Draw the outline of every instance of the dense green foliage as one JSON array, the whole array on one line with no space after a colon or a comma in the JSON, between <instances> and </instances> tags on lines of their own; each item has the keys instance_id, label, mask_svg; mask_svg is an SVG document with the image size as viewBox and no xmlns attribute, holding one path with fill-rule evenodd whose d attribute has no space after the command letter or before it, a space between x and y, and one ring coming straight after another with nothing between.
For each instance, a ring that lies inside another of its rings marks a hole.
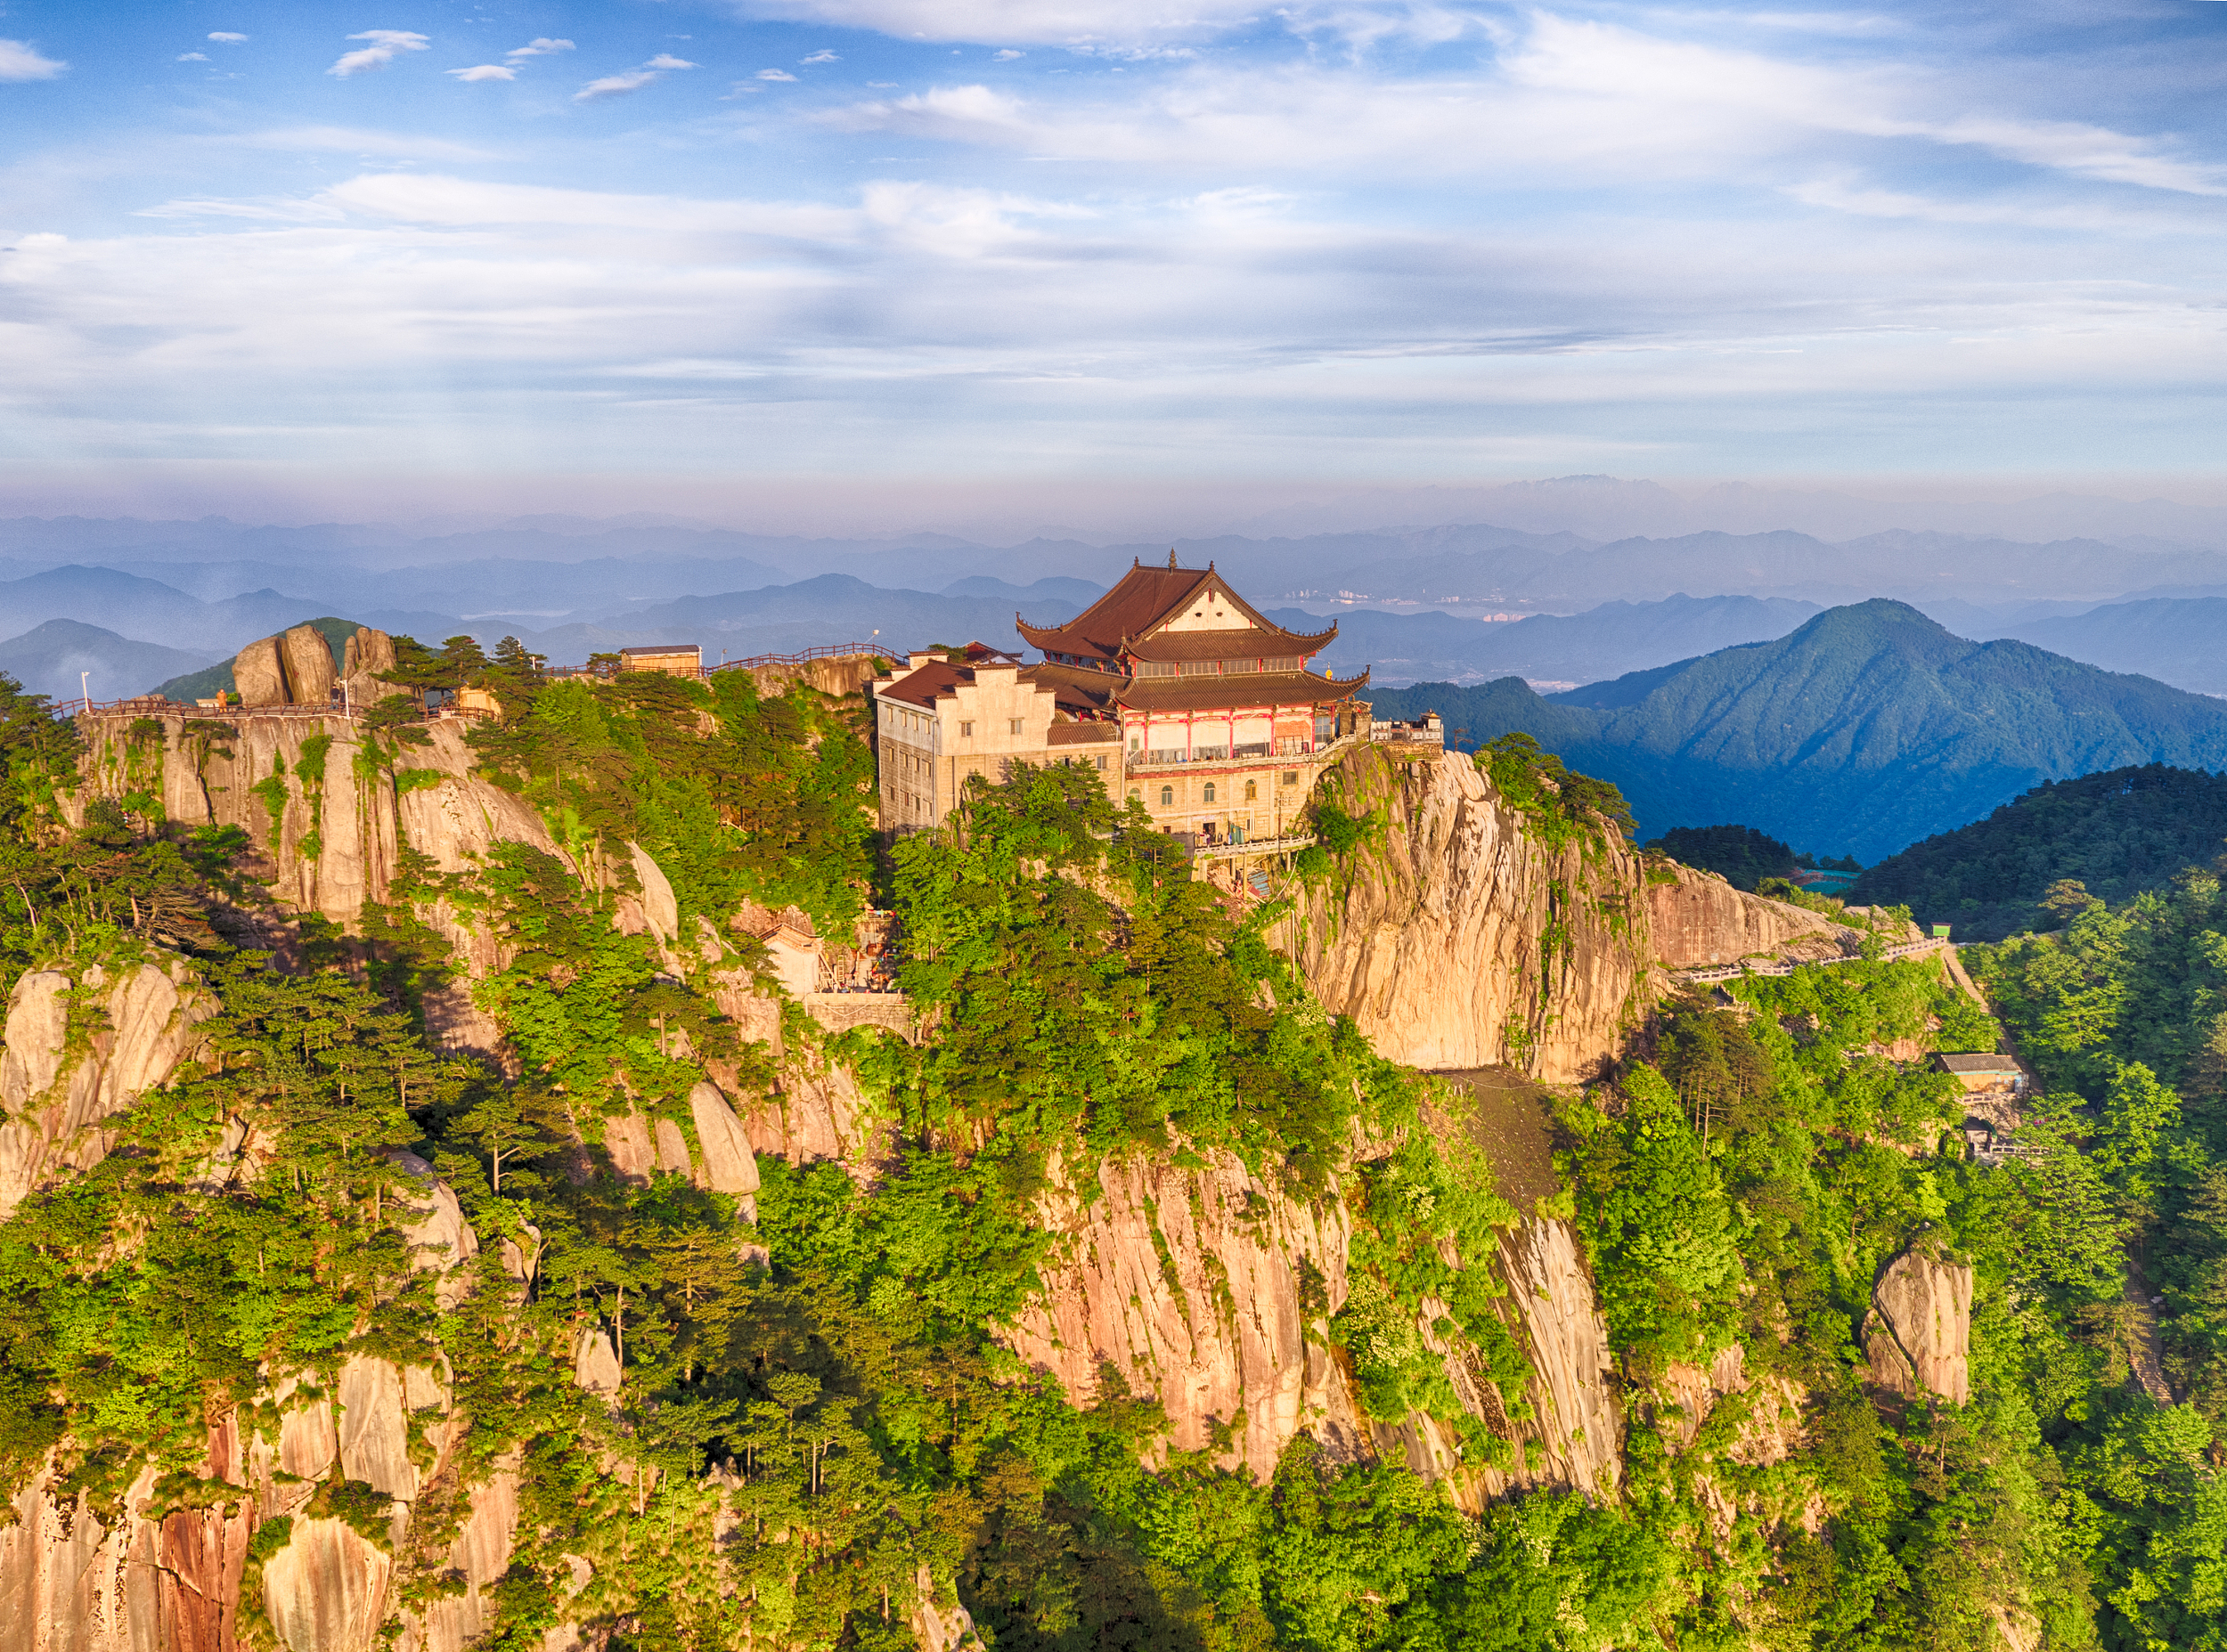
<instances>
[{"instance_id":1,"label":"dense green foliage","mask_svg":"<svg viewBox=\"0 0 2227 1652\"><path fill-rule=\"evenodd\" d=\"M1955 638L1907 605L1880 599L1826 611L1777 642L1746 645L1543 700L1514 678L1470 688L1440 683L1371 691L1378 717L1413 717L1430 708L1481 740L1518 730L1620 788L1647 833L1732 818L1822 854L1854 854L1868 864L1924 837L1964 825L2047 778L2063 779L2134 762L2227 768L2227 704L2142 679L2113 675L2013 640L1976 643Z\"/></svg>"},{"instance_id":2,"label":"dense green foliage","mask_svg":"<svg viewBox=\"0 0 2227 1652\"><path fill-rule=\"evenodd\" d=\"M575 679L544 684L530 659L499 647L493 669L484 673L513 714L499 723L476 728L469 737L486 773L537 805L560 843L594 842L620 857L630 841L651 851L673 884L685 924L730 913L746 898L777 907L793 903L839 931L857 914L870 867L871 756L852 715L801 685L779 698L761 697L749 671L718 672L706 684L655 672L629 673L595 683Z\"/></svg>"},{"instance_id":3,"label":"dense green foliage","mask_svg":"<svg viewBox=\"0 0 2227 1652\"><path fill-rule=\"evenodd\" d=\"M1706 826L1676 827L1646 843L1645 848L1660 850L1684 865L1717 873L1736 888L1753 892L1765 877L1790 878L1798 865L1792 847L1750 826L1730 824Z\"/></svg>"},{"instance_id":4,"label":"dense green foliage","mask_svg":"<svg viewBox=\"0 0 2227 1652\"><path fill-rule=\"evenodd\" d=\"M2227 776L2154 763L2043 784L1969 826L1928 838L1868 869L1847 894L1850 902L1908 905L1922 923L1951 923L1959 939L1996 940L2019 930L2060 928L2066 916L2048 903L2053 886L2073 879L2088 896L2117 904L2166 884L2184 867L2210 863L2227 842Z\"/></svg>"},{"instance_id":5,"label":"dense green foliage","mask_svg":"<svg viewBox=\"0 0 2227 1652\"><path fill-rule=\"evenodd\" d=\"M0 1472L12 1486L48 1456L104 1510L147 1462L177 1507L233 1495L196 1474L213 1419L272 1433L277 1378L325 1390L352 1356L447 1366L466 1429L459 1472L425 1488L396 1569L402 1600L428 1599L475 1480L514 1466L522 1518L490 1645L524 1649L567 1619L608 1628L625 1648L905 1648L924 1564L1000 1652L1122 1648L1384 1652L1550 1648L1985 1648L2003 1611L2060 1647L2222 1648L2226 1583L2227 904L2210 874L1972 957L2050 1088L1998 1168L1964 1158L1956 1085L1888 1047L1989 1047L1995 1026L1929 959L1805 969L1671 1004L1637 1060L1557 1108L1560 1169L1614 1347L1626 1433L1621 1490L1513 1493L1473 1517L1399 1461L1345 1461L1302 1436L1260 1481L1221 1465L1246 1418L1220 1418L1206 1451L1170 1450L1165 1420L1110 1366L1087 1410L1014 1359L1000 1338L1078 1258L1057 1218L1136 1176L1162 1271L1178 1208L1240 1164L1244 1224L1303 1219L1343 1232L1342 1300L1303 1257L1297 1286L1314 1357L1342 1364L1369 1421L1395 1428L1425 1412L1473 1469L1510 1469L1532 1415L1530 1354L1492 1259L1513 1220L1460 1097L1381 1060L1264 939L1277 907L1235 908L1090 771L1057 766L975 783L953 829L901 839L877 874L906 939L902 984L932 1030L918 1046L783 1013L779 1053L721 1011L750 981L754 949L728 925L741 901L795 898L837 925L869 894L859 745L841 706L730 683L549 682L518 649L494 660L507 716L477 740L486 771L535 804L567 855L510 844L459 875L412 853L353 938L305 932L296 970L224 945L200 919L240 843L170 836L143 810L95 799L71 831L53 807L77 750L36 703L0 694L10 964L190 963L215 1008L206 1060L138 1103L97 1168L59 1179L0 1225ZM687 1095L708 1073L744 1099L812 1078L839 1060L857 1074L877 1135L873 1178L764 1157L755 1208L673 1176L616 1173L614 1122L640 1113L692 1133ZM1903 1401L1866 1382L1861 1336L1879 1270L1908 1249L1970 1261L1976 1272L1970 1404ZM510 1035L515 1071L438 1054L420 1030L428 996L460 970L427 917L440 902L499 944L476 996ZM1522 741L1481 757L1540 836L1602 831L1614 803ZM407 1151L453 1187L483 1244L445 1311L404 1234L426 1192ZM643 842L720 948L665 950L617 927L630 842ZM2128 1247L2163 1294L2166 1365L2192 1404L2157 1404L2129 1375L2143 1331L2121 1274ZM386 1542L386 1499L335 1477L304 1507ZM1687 1417L1695 1374L1737 1342L1750 1383ZM608 1404L574 1381L578 1350L607 1337L622 1380ZM1317 819L1350 856L1383 824L1323 800ZM99 1022L97 994L70 996L73 1051ZM1489 1424L1456 1396L1456 1371L1491 1396ZM386 771L409 761L400 722L379 738ZM281 1551L293 1526L258 1532L250 1567Z\"/></svg>"}]
</instances>

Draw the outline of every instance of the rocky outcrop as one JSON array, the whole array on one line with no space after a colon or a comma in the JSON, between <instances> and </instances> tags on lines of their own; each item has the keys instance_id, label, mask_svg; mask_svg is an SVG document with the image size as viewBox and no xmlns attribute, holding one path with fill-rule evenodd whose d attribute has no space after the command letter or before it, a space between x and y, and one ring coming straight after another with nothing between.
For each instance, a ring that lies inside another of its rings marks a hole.
<instances>
[{"instance_id":1,"label":"rocky outcrop","mask_svg":"<svg viewBox=\"0 0 2227 1652\"><path fill-rule=\"evenodd\" d=\"M1874 1285L1864 1339L1872 1380L1880 1388L1911 1399L1926 1394L1962 1404L1970 1398L1969 1363L1973 1272L1969 1265L1951 1262L1920 1248L1911 1248L1898 1254L1882 1269Z\"/></svg>"},{"instance_id":2,"label":"rocky outcrop","mask_svg":"<svg viewBox=\"0 0 2227 1652\"><path fill-rule=\"evenodd\" d=\"M336 671L330 645L315 626L305 623L277 636L259 639L240 651L233 662L234 684L244 707L304 706L321 710L331 704L339 675ZM389 643L387 663L392 665L392 650Z\"/></svg>"},{"instance_id":3,"label":"rocky outcrop","mask_svg":"<svg viewBox=\"0 0 2227 1652\"><path fill-rule=\"evenodd\" d=\"M1853 929L1806 908L1740 891L1716 875L1674 864L1675 883L1648 882L1644 892L1648 927L1654 956L1665 967L1676 969L1733 964L1750 956L1830 956L1853 951L1857 936Z\"/></svg>"},{"instance_id":4,"label":"rocky outcrop","mask_svg":"<svg viewBox=\"0 0 2227 1652\"><path fill-rule=\"evenodd\" d=\"M1348 853L1330 879L1294 887L1300 908L1274 935L1298 962L1326 1011L1351 1016L1383 1055L1433 1070L1510 1064L1551 1083L1587 1078L1619 1047L1644 998L1647 939L1638 860L1621 842L1603 840L1548 850L1466 757L1401 757L1363 746L1330 770L1324 783L1350 815L1383 810L1385 830Z\"/></svg>"},{"instance_id":5,"label":"rocky outcrop","mask_svg":"<svg viewBox=\"0 0 2227 1652\"><path fill-rule=\"evenodd\" d=\"M86 1169L106 1156L112 1136L100 1127L148 1089L165 1083L200 1044L196 1025L215 1013L215 1002L197 988L184 961L169 957L110 972L96 964L76 980L59 971L30 971L19 979L9 998L0 1067L0 1100L8 1118L0 1127L0 1220L41 1183L64 1168ZM70 1031L72 991L82 1000L75 1012L86 1021L73 1050Z\"/></svg>"},{"instance_id":6,"label":"rocky outcrop","mask_svg":"<svg viewBox=\"0 0 2227 1652\"><path fill-rule=\"evenodd\" d=\"M1622 1423L1614 1385L1611 1350L1575 1231L1567 1220L1534 1218L1503 1234L1500 1273L1510 1289L1503 1314L1523 1335L1533 1371L1529 1396L1536 1420L1510 1429L1522 1451L1515 1471L1484 1470L1481 1476L1488 1496L1513 1485L1554 1485L1605 1493L1620 1484Z\"/></svg>"},{"instance_id":7,"label":"rocky outcrop","mask_svg":"<svg viewBox=\"0 0 2227 1652\"><path fill-rule=\"evenodd\" d=\"M234 684L244 707L254 708L290 704L280 638L271 637L251 643L239 652L233 662Z\"/></svg>"},{"instance_id":8,"label":"rocky outcrop","mask_svg":"<svg viewBox=\"0 0 2227 1652\"><path fill-rule=\"evenodd\" d=\"M1217 1427L1238 1428L1227 1456L1266 1482L1285 1446L1303 1429L1345 1459L1364 1454L1367 1445L1349 1381L1326 1345L1325 1323L1345 1302L1348 1228L1341 1204L1296 1205L1251 1176L1232 1154L1215 1152L1199 1170L1144 1161L1100 1163L1094 1199L1070 1186L1043 1199L1043 1221L1064 1239L1058 1258L1039 1269L1046 1286L1005 1339L1023 1361L1057 1378L1077 1404L1096 1403L1108 1366L1129 1391L1157 1395L1171 1423L1171 1444L1181 1451L1208 1446Z\"/></svg>"}]
</instances>

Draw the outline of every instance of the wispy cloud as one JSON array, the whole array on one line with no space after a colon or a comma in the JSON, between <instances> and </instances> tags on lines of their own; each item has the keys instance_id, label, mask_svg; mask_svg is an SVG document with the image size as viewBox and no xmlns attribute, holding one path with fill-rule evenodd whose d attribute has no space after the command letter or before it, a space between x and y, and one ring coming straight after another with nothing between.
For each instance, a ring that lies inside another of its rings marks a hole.
<instances>
[{"instance_id":1,"label":"wispy cloud","mask_svg":"<svg viewBox=\"0 0 2227 1652\"><path fill-rule=\"evenodd\" d=\"M69 66L66 61L45 57L27 42L0 37L0 82L22 82L53 78L63 73Z\"/></svg>"},{"instance_id":2,"label":"wispy cloud","mask_svg":"<svg viewBox=\"0 0 2227 1652\"><path fill-rule=\"evenodd\" d=\"M182 62L206 62L210 61L207 54L196 51L179 55L175 61Z\"/></svg>"},{"instance_id":3,"label":"wispy cloud","mask_svg":"<svg viewBox=\"0 0 2227 1652\"><path fill-rule=\"evenodd\" d=\"M795 83L799 78L789 72L778 69L769 68L757 71L755 79L767 82Z\"/></svg>"},{"instance_id":4,"label":"wispy cloud","mask_svg":"<svg viewBox=\"0 0 2227 1652\"><path fill-rule=\"evenodd\" d=\"M402 53L425 51L429 45L429 37L410 31L375 29L363 31L346 37L351 41L363 40L371 44L340 57L326 73L340 78L387 66Z\"/></svg>"},{"instance_id":5,"label":"wispy cloud","mask_svg":"<svg viewBox=\"0 0 2227 1652\"><path fill-rule=\"evenodd\" d=\"M444 72L467 84L490 81L513 81L516 77L516 69L502 65L484 64L467 68L453 69Z\"/></svg>"},{"instance_id":6,"label":"wispy cloud","mask_svg":"<svg viewBox=\"0 0 2227 1652\"><path fill-rule=\"evenodd\" d=\"M246 42L249 37L247 34L231 31L216 31L208 34L207 38L214 43L234 44Z\"/></svg>"},{"instance_id":7,"label":"wispy cloud","mask_svg":"<svg viewBox=\"0 0 2227 1652\"><path fill-rule=\"evenodd\" d=\"M840 60L837 54L831 50L823 49L800 61L803 65L814 65L836 62Z\"/></svg>"},{"instance_id":8,"label":"wispy cloud","mask_svg":"<svg viewBox=\"0 0 2227 1652\"><path fill-rule=\"evenodd\" d=\"M1012 61L1021 58L1026 54L1017 49L1007 48L999 51L993 54L992 61Z\"/></svg>"},{"instance_id":9,"label":"wispy cloud","mask_svg":"<svg viewBox=\"0 0 2227 1652\"><path fill-rule=\"evenodd\" d=\"M637 69L601 77L589 83L575 94L575 102L589 102L632 93L660 80L665 71L694 69L696 63L661 53Z\"/></svg>"},{"instance_id":10,"label":"wispy cloud","mask_svg":"<svg viewBox=\"0 0 2227 1652\"><path fill-rule=\"evenodd\" d=\"M510 50L505 55L513 61L558 53L575 50L575 43L569 39L561 38L536 37L526 45Z\"/></svg>"}]
</instances>

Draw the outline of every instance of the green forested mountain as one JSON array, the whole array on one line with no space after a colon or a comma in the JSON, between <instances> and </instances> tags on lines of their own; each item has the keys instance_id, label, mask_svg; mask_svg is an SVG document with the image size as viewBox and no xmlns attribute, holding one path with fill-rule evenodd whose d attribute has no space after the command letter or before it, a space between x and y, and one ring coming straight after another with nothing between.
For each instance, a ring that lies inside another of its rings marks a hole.
<instances>
[{"instance_id":1,"label":"green forested mountain","mask_svg":"<svg viewBox=\"0 0 2227 1652\"><path fill-rule=\"evenodd\" d=\"M1963 825L2042 781L2151 761L2200 768L2227 766L2227 704L2137 677L2109 673L2012 640L1977 643L1956 638L1906 604L1878 599L1828 611L1775 642L1736 647L1542 700L1513 679L1467 690L1440 683L1372 693L1382 716L1436 709L1472 744L1521 728L1581 769L1612 780L1625 792L1645 834L1733 818L1819 854L1852 854L1867 865L1924 837Z\"/></svg>"},{"instance_id":2,"label":"green forested mountain","mask_svg":"<svg viewBox=\"0 0 2227 1652\"><path fill-rule=\"evenodd\" d=\"M96 1551L169 1623L232 1626L148 1643L287 1648L440 1644L613 1652L1990 1652L2005 1645L2227 1652L2227 1178L2218 1127L2227 917L2215 879L2081 918L2070 935L1972 955L2054 1090L2002 1165L1966 1156L1955 1081L1891 1050L1988 1047L1997 1029L1930 958L1850 960L1634 1008L1630 1043L1533 1127L1555 1186L1524 1211L1503 1192L1465 1091L1384 1060L1272 942L1289 901L1244 906L1079 767L976 782L955 829L878 841L859 708L798 687L762 696L748 673L548 683L516 648L483 672L504 713L463 740L393 702L364 719L114 719L88 736L0 684L0 950L12 980L0 1227L0 1492L17 1501L0 1600L47 1599L30 1652L87 1645ZM1452 776L1410 754L1368 758L1508 811L1495 865L1558 853L1596 872L1620 946L1658 874L1627 852L1611 793L1513 742ZM836 935L871 900L899 924L912 1037L868 1023L834 1033L782 985L744 912L791 904ZM1275 1314L1303 1326L1255 1408L1225 1407L1186 1445L1150 1358L1055 1375L1067 1352L1256 1344ZM335 855L355 808L424 834L503 818L512 836L396 844L395 876L345 925L273 892ZM65 1103L106 1094L118 1043L184 1029L204 1042L34 1178L16 1170ZM1361 808L1332 772L1303 887L1330 902L1392 856L1390 808ZM1926 1281L1930 1325L1969 1293L1970 1347L1929 1331L1933 1386L1882 1319L1882 1280ZM1598 1437L1575 1437L1527 1314L1564 1294L1570 1360ZM2147 1295L2123 1276L2127 1239L2165 1302L2171 1389L2146 1390ZM780 1142L705 1180L728 1095ZM1538 989L1556 991L1585 924L1559 878ZM254 827L162 818L198 777ZM462 1002L500 1034L502 1061L453 1044ZM1503 1278L1509 1254L1563 1244L1552 1277ZM810 1140L814 1109L850 1109L851 1141ZM1104 1265L1103 1332L1073 1282ZM1582 1449L1599 1476L1554 1479Z\"/></svg>"},{"instance_id":3,"label":"green forested mountain","mask_svg":"<svg viewBox=\"0 0 2227 1652\"><path fill-rule=\"evenodd\" d=\"M1929 838L1864 871L1846 896L1854 904L1906 904L1922 923L1952 923L1960 939L1995 940L2023 928L2054 929L2069 915L2041 904L2060 880L2076 880L2086 896L2118 904L2148 889L2163 887L2185 867L2208 865L2227 850L2227 776L2153 763L2045 783L1969 826Z\"/></svg>"}]
</instances>

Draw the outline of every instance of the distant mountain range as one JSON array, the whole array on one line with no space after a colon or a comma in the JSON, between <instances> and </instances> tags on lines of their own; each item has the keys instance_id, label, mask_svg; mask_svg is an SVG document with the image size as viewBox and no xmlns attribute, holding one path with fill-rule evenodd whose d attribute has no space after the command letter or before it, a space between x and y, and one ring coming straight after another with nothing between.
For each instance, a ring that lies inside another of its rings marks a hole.
<instances>
[{"instance_id":1,"label":"distant mountain range","mask_svg":"<svg viewBox=\"0 0 2227 1652\"><path fill-rule=\"evenodd\" d=\"M114 700L145 692L159 681L208 664L208 656L146 642L131 640L102 628L66 619L55 619L0 643L0 672L14 679L30 692L47 695L58 704L79 697L82 684L94 700Z\"/></svg>"},{"instance_id":2,"label":"distant mountain range","mask_svg":"<svg viewBox=\"0 0 2227 1652\"><path fill-rule=\"evenodd\" d=\"M2118 904L2148 889L2161 887L2188 866L2210 867L2227 849L2227 776L2155 764L2116 769L2043 785L1993 810L1986 818L1924 840L1864 871L1846 894L1857 904L1906 904L1922 924L1947 923L1959 940L1995 940L2020 929L2053 929L2069 916L2040 904L2059 879L2078 880L2091 897Z\"/></svg>"},{"instance_id":3,"label":"distant mountain range","mask_svg":"<svg viewBox=\"0 0 2227 1652\"><path fill-rule=\"evenodd\" d=\"M1680 592L1658 602L1611 602L1573 616L1538 614L1513 622L1488 623L1436 613L1406 615L1361 608L1337 610L1338 638L1317 659L1342 674L1368 665L1375 682L1395 686L1427 680L1472 684L1513 674L1536 683L1578 685L1734 645L1782 637L1819 610L1808 602L1738 596L1695 598ZM1310 630L1323 625L1323 617L1299 609L1267 609L1268 616L1292 629Z\"/></svg>"},{"instance_id":4,"label":"distant mountain range","mask_svg":"<svg viewBox=\"0 0 2227 1652\"><path fill-rule=\"evenodd\" d=\"M1812 852L1873 861L1924 837L1963 825L2043 781L2155 761L2198 769L2227 766L2227 704L2140 677L2113 674L2017 641L1973 642L1956 637L1905 603L1878 599L1825 611L1779 641L1735 647L1543 699L1515 678L1471 688L1438 682L1373 693L1381 717L1438 710L1466 746L1520 728L1580 769L1615 781L1629 799L1646 837L1675 826L1741 821Z\"/></svg>"}]
</instances>

